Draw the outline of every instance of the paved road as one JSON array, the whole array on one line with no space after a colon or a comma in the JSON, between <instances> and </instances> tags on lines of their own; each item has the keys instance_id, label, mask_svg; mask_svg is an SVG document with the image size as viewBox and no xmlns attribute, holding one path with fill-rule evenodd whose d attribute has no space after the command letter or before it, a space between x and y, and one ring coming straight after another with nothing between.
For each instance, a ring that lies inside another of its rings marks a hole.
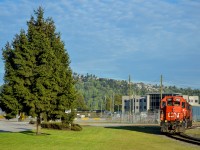
<instances>
[{"instance_id":1,"label":"paved road","mask_svg":"<svg viewBox=\"0 0 200 150\"><path fill-rule=\"evenodd\" d=\"M8 120L0 119L0 132L18 132L30 130L33 130L35 127L27 122L19 122L16 120Z\"/></svg>"}]
</instances>

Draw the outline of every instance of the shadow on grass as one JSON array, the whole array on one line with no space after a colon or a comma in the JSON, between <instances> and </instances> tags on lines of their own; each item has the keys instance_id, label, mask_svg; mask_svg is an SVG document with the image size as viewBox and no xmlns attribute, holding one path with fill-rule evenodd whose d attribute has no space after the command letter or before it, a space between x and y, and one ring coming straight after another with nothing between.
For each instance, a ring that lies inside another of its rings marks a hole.
<instances>
[{"instance_id":1,"label":"shadow on grass","mask_svg":"<svg viewBox=\"0 0 200 150\"><path fill-rule=\"evenodd\" d=\"M142 126L141 125L139 126L116 126L104 127L107 128L114 129L127 130L139 132L151 134L161 135L162 133L160 131L160 127L158 126L144 126L146 125Z\"/></svg>"},{"instance_id":2,"label":"shadow on grass","mask_svg":"<svg viewBox=\"0 0 200 150\"><path fill-rule=\"evenodd\" d=\"M4 130L0 130L0 133L20 133L33 136L41 136L52 135L48 133L44 133L36 134L37 133L30 130L17 132L8 131Z\"/></svg>"},{"instance_id":3,"label":"shadow on grass","mask_svg":"<svg viewBox=\"0 0 200 150\"><path fill-rule=\"evenodd\" d=\"M7 132L11 132L12 131L0 130L0 134L2 131L3 133Z\"/></svg>"},{"instance_id":4,"label":"shadow on grass","mask_svg":"<svg viewBox=\"0 0 200 150\"><path fill-rule=\"evenodd\" d=\"M46 133L44 133L36 134L36 132L30 131L20 131L22 132L18 132L20 133L33 136L43 136L50 135L52 134Z\"/></svg>"}]
</instances>

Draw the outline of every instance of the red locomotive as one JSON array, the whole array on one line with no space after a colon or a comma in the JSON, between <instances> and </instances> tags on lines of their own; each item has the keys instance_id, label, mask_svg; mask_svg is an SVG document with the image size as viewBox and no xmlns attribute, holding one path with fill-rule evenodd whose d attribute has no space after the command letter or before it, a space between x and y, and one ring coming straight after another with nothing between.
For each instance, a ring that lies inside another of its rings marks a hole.
<instances>
[{"instance_id":1,"label":"red locomotive","mask_svg":"<svg viewBox=\"0 0 200 150\"><path fill-rule=\"evenodd\" d=\"M160 121L161 132L173 133L177 133L184 132L186 128L191 127L192 125L192 108L190 104L181 96L166 96L161 100L160 107Z\"/></svg>"}]
</instances>

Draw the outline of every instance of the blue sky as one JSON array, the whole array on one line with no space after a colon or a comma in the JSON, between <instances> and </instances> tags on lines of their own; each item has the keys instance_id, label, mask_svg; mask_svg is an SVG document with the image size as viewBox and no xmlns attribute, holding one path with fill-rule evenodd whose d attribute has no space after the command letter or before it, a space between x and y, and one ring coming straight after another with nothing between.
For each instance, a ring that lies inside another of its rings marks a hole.
<instances>
[{"instance_id":1,"label":"blue sky","mask_svg":"<svg viewBox=\"0 0 200 150\"><path fill-rule=\"evenodd\" d=\"M7 41L10 42L13 40L15 34L19 34L21 29L27 30L26 23L35 10L41 5L45 10L45 17L52 17L55 23L58 32L60 32L66 48L71 60L71 67L73 71L82 74L89 73L101 77L123 80L127 80L130 74L132 82L141 82L159 84L161 73L163 76L163 81L164 85L175 85L179 87L188 87L200 89L200 0L58 0L44 1L35 0L31 1L27 0L17 0L13 1L7 0L0 0L0 49L4 47ZM1 58L0 63L0 84L3 84L4 68L3 60Z\"/></svg>"}]
</instances>

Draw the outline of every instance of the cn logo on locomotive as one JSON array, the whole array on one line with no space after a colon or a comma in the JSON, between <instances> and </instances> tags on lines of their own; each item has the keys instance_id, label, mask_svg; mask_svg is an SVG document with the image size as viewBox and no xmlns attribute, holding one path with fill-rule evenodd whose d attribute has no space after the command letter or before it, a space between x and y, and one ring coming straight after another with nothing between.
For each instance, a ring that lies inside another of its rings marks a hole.
<instances>
[{"instance_id":1,"label":"cn logo on locomotive","mask_svg":"<svg viewBox=\"0 0 200 150\"><path fill-rule=\"evenodd\" d=\"M181 114L173 112L169 112L168 115L168 117L173 118L179 118L179 115Z\"/></svg>"}]
</instances>

